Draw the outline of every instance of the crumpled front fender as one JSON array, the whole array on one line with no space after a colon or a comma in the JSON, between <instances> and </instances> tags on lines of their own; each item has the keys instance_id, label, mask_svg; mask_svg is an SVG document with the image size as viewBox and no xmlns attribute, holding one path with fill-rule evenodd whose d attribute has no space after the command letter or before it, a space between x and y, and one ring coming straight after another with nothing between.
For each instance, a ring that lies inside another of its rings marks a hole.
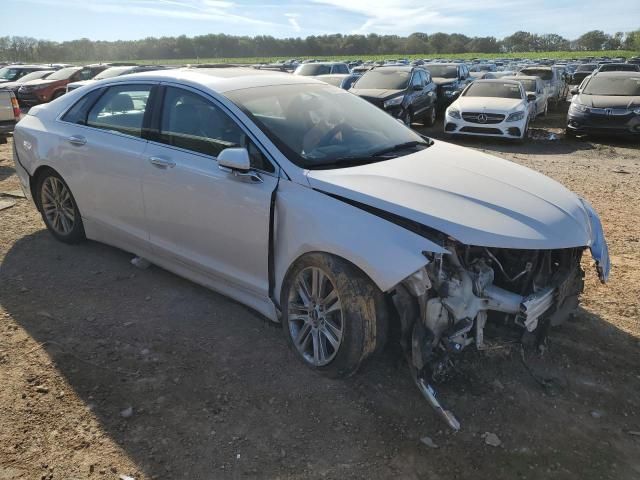
<instances>
[{"instance_id":1,"label":"crumpled front fender","mask_svg":"<svg viewBox=\"0 0 640 480\"><path fill-rule=\"evenodd\" d=\"M588 201L582 198L581 200L585 208L589 221L591 242L589 246L592 257L596 263L596 268L599 278L602 283L607 283L610 272L611 266L608 247L601 221L596 211Z\"/></svg>"}]
</instances>

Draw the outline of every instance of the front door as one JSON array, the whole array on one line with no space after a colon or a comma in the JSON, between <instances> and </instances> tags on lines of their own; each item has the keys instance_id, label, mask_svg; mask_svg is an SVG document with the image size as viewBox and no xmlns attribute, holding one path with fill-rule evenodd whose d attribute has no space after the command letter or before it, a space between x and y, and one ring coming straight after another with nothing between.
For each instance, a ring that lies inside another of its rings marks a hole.
<instances>
[{"instance_id":1,"label":"front door","mask_svg":"<svg viewBox=\"0 0 640 480\"><path fill-rule=\"evenodd\" d=\"M199 273L217 278L257 295L266 297L268 292L268 252L270 199L277 182L276 170L236 122L218 105L196 92L181 88L168 86L164 95L158 138L150 142L145 153L143 181L143 198L152 247L157 254ZM228 147L246 147L261 181L252 182L220 169L216 161L217 154Z\"/></svg>"}]
</instances>

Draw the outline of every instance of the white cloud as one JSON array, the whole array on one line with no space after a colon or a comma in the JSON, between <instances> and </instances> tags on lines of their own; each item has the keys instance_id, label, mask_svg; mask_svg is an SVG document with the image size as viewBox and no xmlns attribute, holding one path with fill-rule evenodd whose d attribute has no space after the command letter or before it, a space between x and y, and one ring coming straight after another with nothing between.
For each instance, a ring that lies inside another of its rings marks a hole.
<instances>
[{"instance_id":1,"label":"white cloud","mask_svg":"<svg viewBox=\"0 0 640 480\"><path fill-rule=\"evenodd\" d=\"M133 15L162 17L179 19L209 21L213 20L237 24L249 24L267 26L271 26L275 23L261 19L235 13L236 3L222 0L23 0L32 3L44 4L56 6L64 6L99 13L119 13Z\"/></svg>"},{"instance_id":2,"label":"white cloud","mask_svg":"<svg viewBox=\"0 0 640 480\"><path fill-rule=\"evenodd\" d=\"M296 32L301 32L302 30L300 25L298 21L299 14L291 13L285 13L285 17L287 17L289 23L293 28Z\"/></svg>"}]
</instances>

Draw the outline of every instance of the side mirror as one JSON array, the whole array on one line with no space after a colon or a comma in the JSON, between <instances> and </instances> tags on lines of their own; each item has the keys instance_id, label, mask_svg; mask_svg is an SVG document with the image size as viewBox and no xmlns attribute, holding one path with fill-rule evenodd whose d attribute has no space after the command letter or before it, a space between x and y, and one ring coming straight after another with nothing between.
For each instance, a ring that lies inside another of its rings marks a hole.
<instances>
[{"instance_id":1,"label":"side mirror","mask_svg":"<svg viewBox=\"0 0 640 480\"><path fill-rule=\"evenodd\" d=\"M259 173L251 170L250 159L248 151L246 148L228 148L221 151L218 155L217 160L219 169L229 174L232 174L234 178L240 181L248 183L262 183L263 181Z\"/></svg>"},{"instance_id":2,"label":"side mirror","mask_svg":"<svg viewBox=\"0 0 640 480\"><path fill-rule=\"evenodd\" d=\"M577 88L572 88L570 91L571 94L574 95L578 95L579 93L579 89Z\"/></svg>"},{"instance_id":3,"label":"side mirror","mask_svg":"<svg viewBox=\"0 0 640 480\"><path fill-rule=\"evenodd\" d=\"M527 94L527 100L528 102L532 102L536 100L536 95L531 93L532 94Z\"/></svg>"},{"instance_id":4,"label":"side mirror","mask_svg":"<svg viewBox=\"0 0 640 480\"><path fill-rule=\"evenodd\" d=\"M219 167L231 170L244 171L248 171L250 168L250 160L248 150L245 148L227 148L218 153L217 160Z\"/></svg>"},{"instance_id":5,"label":"side mirror","mask_svg":"<svg viewBox=\"0 0 640 480\"><path fill-rule=\"evenodd\" d=\"M413 85L412 90L417 91L421 91L425 88L421 85Z\"/></svg>"}]
</instances>

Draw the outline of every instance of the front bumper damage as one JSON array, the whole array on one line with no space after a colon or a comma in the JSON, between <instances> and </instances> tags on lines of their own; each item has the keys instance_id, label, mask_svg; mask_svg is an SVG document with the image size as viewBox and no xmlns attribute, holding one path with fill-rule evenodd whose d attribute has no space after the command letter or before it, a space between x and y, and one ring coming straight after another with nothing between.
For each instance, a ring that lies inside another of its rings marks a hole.
<instances>
[{"instance_id":1,"label":"front bumper damage","mask_svg":"<svg viewBox=\"0 0 640 480\"><path fill-rule=\"evenodd\" d=\"M401 324L401 339L414 381L422 394L443 420L455 431L461 427L457 418L440 403L432 383L446 377L456 355L473 344L479 351L487 348L484 331L487 324L508 325L510 331L520 332L522 342L541 344L545 340L549 327L561 324L576 311L584 283L584 274L580 263L583 251L588 247L596 264L597 274L603 283L607 281L611 266L606 242L599 218L591 206L583 200L589 221L591 242L588 246L551 250L512 250L463 245L449 238L445 244L448 254L425 254L430 263L397 286L392 296Z\"/></svg>"}]
</instances>

